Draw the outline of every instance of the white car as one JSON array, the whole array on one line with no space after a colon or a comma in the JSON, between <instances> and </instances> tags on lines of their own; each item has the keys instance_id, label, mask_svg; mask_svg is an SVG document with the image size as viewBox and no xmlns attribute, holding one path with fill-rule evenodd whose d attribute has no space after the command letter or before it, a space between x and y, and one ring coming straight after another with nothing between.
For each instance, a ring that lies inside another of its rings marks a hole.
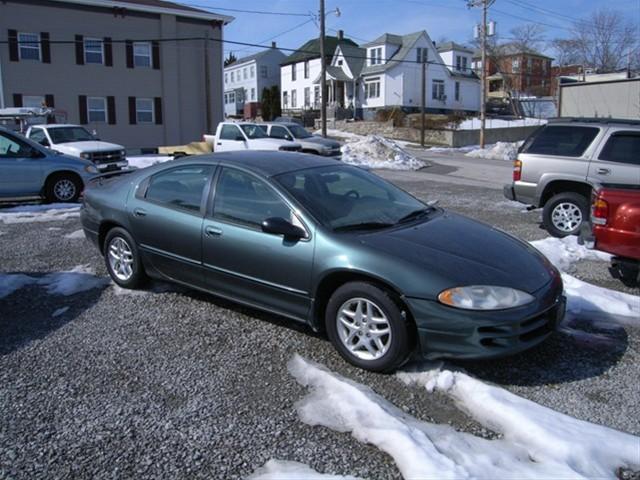
<instances>
[{"instance_id":1,"label":"white car","mask_svg":"<svg viewBox=\"0 0 640 480\"><path fill-rule=\"evenodd\" d=\"M65 124L48 124L46 125L33 125L25 132L28 138L46 147L61 153L91 161L102 172L122 169L128 166L125 148L121 145L100 141L82 126Z\"/></svg>"},{"instance_id":2,"label":"white car","mask_svg":"<svg viewBox=\"0 0 640 480\"><path fill-rule=\"evenodd\" d=\"M212 145L214 152L220 152L240 150L266 150L297 151L301 151L301 144L282 139L270 138L258 124L245 122L219 122L215 135L204 135L204 140Z\"/></svg>"}]
</instances>

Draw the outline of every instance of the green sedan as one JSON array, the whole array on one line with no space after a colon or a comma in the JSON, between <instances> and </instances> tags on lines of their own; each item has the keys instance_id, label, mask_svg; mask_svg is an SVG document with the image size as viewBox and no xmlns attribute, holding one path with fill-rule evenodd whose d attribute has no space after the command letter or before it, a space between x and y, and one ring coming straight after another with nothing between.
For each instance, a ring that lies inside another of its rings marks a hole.
<instances>
[{"instance_id":1,"label":"green sedan","mask_svg":"<svg viewBox=\"0 0 640 480\"><path fill-rule=\"evenodd\" d=\"M560 273L533 247L499 230L464 217L424 203L368 171L327 158L296 153L255 151L196 156L92 181L85 191L81 218L86 235L99 247L113 281L125 288L138 288L150 277L174 282L305 323L317 331L324 331L340 354L348 361L366 370L392 371L411 358L484 358L515 354L540 343L552 333L565 314Z\"/></svg>"}]
</instances>

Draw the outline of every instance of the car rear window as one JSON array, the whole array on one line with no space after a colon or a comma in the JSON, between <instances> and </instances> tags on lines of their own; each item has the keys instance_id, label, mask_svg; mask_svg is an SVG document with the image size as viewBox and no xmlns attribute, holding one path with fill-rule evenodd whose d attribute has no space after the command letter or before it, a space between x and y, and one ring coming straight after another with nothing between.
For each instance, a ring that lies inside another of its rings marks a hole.
<instances>
[{"instance_id":1,"label":"car rear window","mask_svg":"<svg viewBox=\"0 0 640 480\"><path fill-rule=\"evenodd\" d=\"M599 155L599 159L609 161L628 164L640 165L640 133L632 132L617 132L612 135L607 142Z\"/></svg>"},{"instance_id":2,"label":"car rear window","mask_svg":"<svg viewBox=\"0 0 640 480\"><path fill-rule=\"evenodd\" d=\"M598 133L600 129L593 127L571 126L555 126L551 125L543 128L538 131L527 140L523 146L522 151L524 153L576 157L583 155Z\"/></svg>"}]
</instances>

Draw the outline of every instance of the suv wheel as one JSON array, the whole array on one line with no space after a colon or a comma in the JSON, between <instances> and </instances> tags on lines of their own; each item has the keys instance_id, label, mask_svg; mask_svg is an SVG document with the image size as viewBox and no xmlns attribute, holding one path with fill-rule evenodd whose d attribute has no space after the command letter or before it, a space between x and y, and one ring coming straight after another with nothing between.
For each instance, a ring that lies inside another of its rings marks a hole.
<instances>
[{"instance_id":1,"label":"suv wheel","mask_svg":"<svg viewBox=\"0 0 640 480\"><path fill-rule=\"evenodd\" d=\"M568 192L555 195L545 203L543 211L543 222L545 227L550 234L555 237L564 237L570 235L577 235L583 223L588 220L589 210L587 199L580 194L573 192Z\"/></svg>"},{"instance_id":2,"label":"suv wheel","mask_svg":"<svg viewBox=\"0 0 640 480\"><path fill-rule=\"evenodd\" d=\"M59 174L61 175L56 175L49 179L45 187L45 198L47 202L52 203L56 202L61 203L72 203L77 201L82 191L82 183L77 177L71 174Z\"/></svg>"}]
</instances>

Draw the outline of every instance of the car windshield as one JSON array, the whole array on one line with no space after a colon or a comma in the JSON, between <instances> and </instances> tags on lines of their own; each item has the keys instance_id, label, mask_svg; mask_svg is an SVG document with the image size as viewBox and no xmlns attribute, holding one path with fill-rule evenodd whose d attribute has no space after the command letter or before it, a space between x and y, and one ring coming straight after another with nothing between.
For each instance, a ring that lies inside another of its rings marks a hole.
<instances>
[{"instance_id":1,"label":"car windshield","mask_svg":"<svg viewBox=\"0 0 640 480\"><path fill-rule=\"evenodd\" d=\"M308 138L312 136L306 129L298 125L289 125L287 126L295 138L299 138L301 139L305 138Z\"/></svg>"},{"instance_id":2,"label":"car windshield","mask_svg":"<svg viewBox=\"0 0 640 480\"><path fill-rule=\"evenodd\" d=\"M259 125L251 124L242 124L240 126L243 131L249 139L268 138L265 133Z\"/></svg>"},{"instance_id":3,"label":"car windshield","mask_svg":"<svg viewBox=\"0 0 640 480\"><path fill-rule=\"evenodd\" d=\"M54 144L82 141L91 141L96 139L85 129L81 127L57 127L55 128L48 128L49 134Z\"/></svg>"},{"instance_id":4,"label":"car windshield","mask_svg":"<svg viewBox=\"0 0 640 480\"><path fill-rule=\"evenodd\" d=\"M406 221L413 220L422 214L434 210L405 192L375 175L357 167L341 165L333 165L324 167L305 169L278 175L275 178L278 183L304 206L307 210L326 226L336 231L359 230L370 230L389 227Z\"/></svg>"}]
</instances>

